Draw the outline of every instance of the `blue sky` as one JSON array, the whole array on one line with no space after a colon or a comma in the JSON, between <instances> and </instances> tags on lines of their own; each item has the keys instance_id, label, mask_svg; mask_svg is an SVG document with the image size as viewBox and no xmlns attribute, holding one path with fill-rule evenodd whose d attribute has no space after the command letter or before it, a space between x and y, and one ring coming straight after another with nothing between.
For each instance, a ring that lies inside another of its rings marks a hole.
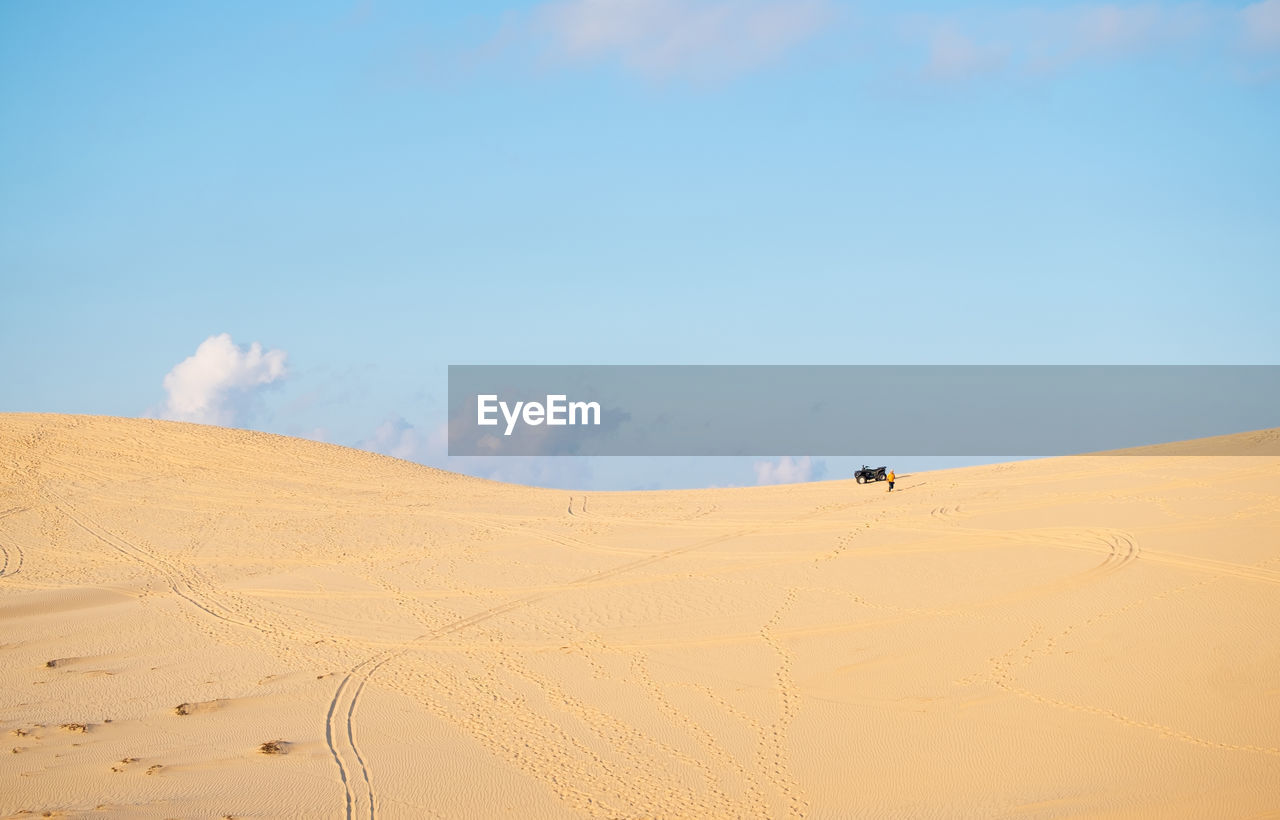
<instances>
[{"instance_id":1,"label":"blue sky","mask_svg":"<svg viewBox=\"0 0 1280 820\"><path fill-rule=\"evenodd\" d=\"M843 477L856 463L734 460L444 461L436 432L443 418L448 363L1280 363L1280 3L904 4L795 0L569 0L549 3L3 3L0 18L0 410L175 416L175 388L212 402L185 417L321 438L505 479L596 489L754 483L757 479ZM207 348L182 385L164 379L208 339L226 333L230 344Z\"/></svg>"}]
</instances>

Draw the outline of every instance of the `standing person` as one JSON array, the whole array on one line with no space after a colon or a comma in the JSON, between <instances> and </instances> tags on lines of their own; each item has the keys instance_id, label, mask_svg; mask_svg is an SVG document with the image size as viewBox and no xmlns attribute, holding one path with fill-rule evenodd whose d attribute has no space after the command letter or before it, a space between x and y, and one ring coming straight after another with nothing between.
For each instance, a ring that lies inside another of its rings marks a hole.
<instances>
[{"instance_id":1,"label":"standing person","mask_svg":"<svg viewBox=\"0 0 1280 820\"><path fill-rule=\"evenodd\" d=\"M887 474L888 488L888 492L893 490L896 477L894 470L890 470Z\"/></svg>"}]
</instances>

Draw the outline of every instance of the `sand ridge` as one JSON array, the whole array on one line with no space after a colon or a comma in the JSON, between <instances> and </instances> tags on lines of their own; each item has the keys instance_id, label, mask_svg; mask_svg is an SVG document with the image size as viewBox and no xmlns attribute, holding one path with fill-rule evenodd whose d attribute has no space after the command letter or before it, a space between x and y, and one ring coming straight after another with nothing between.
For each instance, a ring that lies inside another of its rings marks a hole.
<instances>
[{"instance_id":1,"label":"sand ridge","mask_svg":"<svg viewBox=\"0 0 1280 820\"><path fill-rule=\"evenodd\" d=\"M0 416L0 727L12 745L0 758L0 811L135 816L520 817L904 817L1256 816L1280 808L1280 469L1275 430L1242 434L1212 448L1237 456L1095 455L903 475L894 493L848 481L740 489L619 493L560 492L496 484L344 448L259 433L149 420L17 414Z\"/></svg>"}]
</instances>

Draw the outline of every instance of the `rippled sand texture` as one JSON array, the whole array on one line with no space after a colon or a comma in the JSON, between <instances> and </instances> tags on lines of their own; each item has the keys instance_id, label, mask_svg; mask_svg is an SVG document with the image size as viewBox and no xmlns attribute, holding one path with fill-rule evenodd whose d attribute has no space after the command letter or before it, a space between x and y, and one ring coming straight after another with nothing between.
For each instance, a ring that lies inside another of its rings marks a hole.
<instances>
[{"instance_id":1,"label":"rippled sand texture","mask_svg":"<svg viewBox=\"0 0 1280 820\"><path fill-rule=\"evenodd\" d=\"M1089 456L901 475L896 491L844 481L749 489L583 494L493 484L344 448L254 433L157 421L0 414L0 732L0 814L381 817L1256 817L1280 809L1280 436L1273 432L1231 437L1233 457Z\"/></svg>"}]
</instances>

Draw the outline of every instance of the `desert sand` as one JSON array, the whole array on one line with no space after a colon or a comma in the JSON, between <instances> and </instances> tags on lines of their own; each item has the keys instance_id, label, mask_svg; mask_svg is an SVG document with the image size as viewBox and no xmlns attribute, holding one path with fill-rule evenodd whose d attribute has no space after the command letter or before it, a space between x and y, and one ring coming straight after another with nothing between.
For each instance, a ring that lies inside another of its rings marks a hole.
<instances>
[{"instance_id":1,"label":"desert sand","mask_svg":"<svg viewBox=\"0 0 1280 820\"><path fill-rule=\"evenodd\" d=\"M341 447L251 432L148 420L0 414L0 752L0 815L411 817L471 818L1274 817L1280 809L1280 431L1232 436L1230 456L1092 455L902 475L895 491L843 481L744 489L583 494L495 484Z\"/></svg>"}]
</instances>

